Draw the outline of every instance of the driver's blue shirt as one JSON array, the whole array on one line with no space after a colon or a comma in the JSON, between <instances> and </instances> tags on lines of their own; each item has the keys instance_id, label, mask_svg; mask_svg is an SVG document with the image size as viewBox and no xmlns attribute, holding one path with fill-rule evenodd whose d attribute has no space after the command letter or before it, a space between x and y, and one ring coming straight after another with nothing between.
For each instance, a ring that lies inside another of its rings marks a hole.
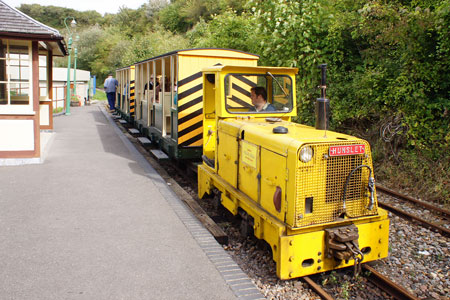
<instances>
[{"instance_id":1,"label":"driver's blue shirt","mask_svg":"<svg viewBox=\"0 0 450 300\"><path fill-rule=\"evenodd\" d=\"M269 103L265 103L267 104L263 107L262 111L276 111L275 107L271 104Z\"/></svg>"}]
</instances>

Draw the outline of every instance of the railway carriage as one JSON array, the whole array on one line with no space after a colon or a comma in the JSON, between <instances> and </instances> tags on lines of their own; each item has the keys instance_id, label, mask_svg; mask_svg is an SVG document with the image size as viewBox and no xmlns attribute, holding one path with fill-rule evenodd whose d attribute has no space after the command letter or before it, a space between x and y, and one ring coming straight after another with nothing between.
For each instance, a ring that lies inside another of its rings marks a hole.
<instances>
[{"instance_id":1,"label":"railway carriage","mask_svg":"<svg viewBox=\"0 0 450 300\"><path fill-rule=\"evenodd\" d=\"M257 238L265 240L271 247L279 278L288 279L349 266L357 266L361 263L386 257L388 253L389 220L386 211L378 207L374 185L370 146L366 141L352 136L329 131L321 123L315 128L290 122L296 114L295 75L298 69L290 68L217 66L203 69L203 162L198 168L198 192L200 199L207 194L214 195L214 200L221 204L233 214L242 216L242 232L252 232ZM263 87L267 92L267 100L275 109L271 111L256 112L252 107L250 88L256 86Z\"/></svg>"},{"instance_id":2,"label":"railway carriage","mask_svg":"<svg viewBox=\"0 0 450 300\"><path fill-rule=\"evenodd\" d=\"M171 52L142 61L131 66L117 71L117 76L123 87L129 83L129 91L125 96L125 101L120 107L121 112L146 136L147 136L172 158L179 159L185 159L200 158L202 154L203 134L203 93L202 68L217 65L256 66L259 56L237 50L223 49L185 49Z\"/></svg>"},{"instance_id":3,"label":"railway carriage","mask_svg":"<svg viewBox=\"0 0 450 300\"><path fill-rule=\"evenodd\" d=\"M135 114L135 65L131 65L126 67L116 70L116 78L119 84L116 90L116 103L117 109L124 118L130 123L134 122Z\"/></svg>"}]
</instances>

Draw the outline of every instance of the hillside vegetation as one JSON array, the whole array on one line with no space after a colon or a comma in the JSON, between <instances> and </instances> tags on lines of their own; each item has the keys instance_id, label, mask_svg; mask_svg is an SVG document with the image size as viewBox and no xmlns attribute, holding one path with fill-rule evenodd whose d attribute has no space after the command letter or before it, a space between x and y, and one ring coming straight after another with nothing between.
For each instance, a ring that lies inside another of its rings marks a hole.
<instances>
[{"instance_id":1,"label":"hillside vegetation","mask_svg":"<svg viewBox=\"0 0 450 300\"><path fill-rule=\"evenodd\" d=\"M81 12L59 7L22 4L19 9L34 18L67 34L63 22L64 16L74 16L79 24L76 32L81 38L76 44L78 51L78 66L97 75L100 83L108 72L144 59L177 49L203 47L233 48L261 55L260 65L297 67L298 123L314 124L314 100L319 94L317 87L319 80L318 64L327 62L329 71L328 94L331 101L333 129L350 133L369 140L373 148L377 179L407 189L422 196L448 204L450 196L450 11L450 2L446 0L387 1L375 0L311 0L297 1L275 0L174 0L169 3L163 0L149 0L136 10L121 8L117 14L101 15L93 11ZM57 62L63 66L67 63L63 59Z\"/></svg>"}]
</instances>

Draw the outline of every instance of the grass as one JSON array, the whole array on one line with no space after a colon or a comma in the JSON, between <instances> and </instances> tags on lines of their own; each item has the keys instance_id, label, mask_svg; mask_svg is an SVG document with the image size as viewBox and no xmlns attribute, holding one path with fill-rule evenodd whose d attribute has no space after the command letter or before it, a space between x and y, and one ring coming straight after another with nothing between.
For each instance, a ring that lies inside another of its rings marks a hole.
<instances>
[{"instance_id":1,"label":"grass","mask_svg":"<svg viewBox=\"0 0 450 300\"><path fill-rule=\"evenodd\" d=\"M53 110L54 115L55 113L59 113L63 111L63 107L59 107L54 109Z\"/></svg>"},{"instance_id":2,"label":"grass","mask_svg":"<svg viewBox=\"0 0 450 300\"><path fill-rule=\"evenodd\" d=\"M447 207L450 207L450 157L447 153L443 153L439 159L431 159L418 151L408 151L404 150L398 151L398 158L394 159L386 155L380 155L379 153L386 150L380 149L380 147L374 146L375 173L377 180L382 183L386 183L386 186L396 189L407 191L412 197L436 202L442 204Z\"/></svg>"},{"instance_id":3,"label":"grass","mask_svg":"<svg viewBox=\"0 0 450 300\"><path fill-rule=\"evenodd\" d=\"M106 94L103 90L99 89L98 90L97 88L96 93L93 97L93 101L94 100L106 101L107 99Z\"/></svg>"}]
</instances>

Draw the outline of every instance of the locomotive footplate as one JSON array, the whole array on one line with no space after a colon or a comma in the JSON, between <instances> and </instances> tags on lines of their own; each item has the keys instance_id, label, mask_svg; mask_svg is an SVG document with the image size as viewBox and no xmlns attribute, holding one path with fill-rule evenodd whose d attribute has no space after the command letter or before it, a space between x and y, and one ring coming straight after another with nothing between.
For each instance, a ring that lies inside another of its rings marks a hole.
<instances>
[{"instance_id":1,"label":"locomotive footplate","mask_svg":"<svg viewBox=\"0 0 450 300\"><path fill-rule=\"evenodd\" d=\"M360 271L360 263L364 258L364 254L359 250L358 240L359 236L358 229L354 224L351 225L327 229L325 229L326 234L325 236L327 255L330 258L334 257L337 262L339 262L343 260L347 261L352 258L355 260L354 267L354 275L358 274Z\"/></svg>"}]
</instances>

